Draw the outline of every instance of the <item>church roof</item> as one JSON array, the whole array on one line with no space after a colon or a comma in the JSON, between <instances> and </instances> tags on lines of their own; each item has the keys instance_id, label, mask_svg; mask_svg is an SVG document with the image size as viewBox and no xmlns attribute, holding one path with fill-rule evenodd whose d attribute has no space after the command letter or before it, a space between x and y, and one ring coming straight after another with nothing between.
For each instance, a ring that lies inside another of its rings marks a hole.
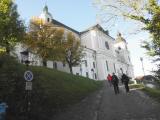
<instances>
[{"instance_id":1,"label":"church roof","mask_svg":"<svg viewBox=\"0 0 160 120\"><path fill-rule=\"evenodd\" d=\"M46 4L43 9L43 13L44 12L48 13L48 6Z\"/></svg>"},{"instance_id":2,"label":"church roof","mask_svg":"<svg viewBox=\"0 0 160 120\"><path fill-rule=\"evenodd\" d=\"M105 30L98 24L95 25L81 32L81 34L85 33L93 29L97 28L102 32L111 38L114 39L114 38L109 35L109 31L107 30Z\"/></svg>"},{"instance_id":3,"label":"church roof","mask_svg":"<svg viewBox=\"0 0 160 120\"><path fill-rule=\"evenodd\" d=\"M95 29L93 28L97 28L105 34L115 40L114 38L109 35L108 31L106 31L98 24L95 25L81 32L79 32L76 30L70 27L69 27L66 25L54 19L52 19L52 23L55 25L57 25L65 28L79 35L80 35L89 31L90 30Z\"/></svg>"},{"instance_id":4,"label":"church roof","mask_svg":"<svg viewBox=\"0 0 160 120\"><path fill-rule=\"evenodd\" d=\"M116 40L114 38L110 36L108 30L104 30L99 24L97 24L81 32L78 31L60 22L54 19L52 19L52 23L55 25L66 28L67 29L79 35L80 35L89 31L90 30L97 28L105 34L110 37L114 40ZM48 11L48 7L46 4L43 9L43 13L47 14L51 16L52 16Z\"/></svg>"},{"instance_id":5,"label":"church roof","mask_svg":"<svg viewBox=\"0 0 160 120\"><path fill-rule=\"evenodd\" d=\"M77 31L70 27L69 27L66 25L54 19L52 19L52 23L55 25L57 25L65 28L75 33L80 35L80 32Z\"/></svg>"}]
</instances>

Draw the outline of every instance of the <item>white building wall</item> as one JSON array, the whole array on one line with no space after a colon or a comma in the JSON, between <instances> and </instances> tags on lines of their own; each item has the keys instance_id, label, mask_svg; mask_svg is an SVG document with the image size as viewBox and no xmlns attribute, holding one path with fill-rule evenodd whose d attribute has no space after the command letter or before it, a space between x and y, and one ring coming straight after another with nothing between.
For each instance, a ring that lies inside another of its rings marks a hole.
<instances>
[{"instance_id":1,"label":"white building wall","mask_svg":"<svg viewBox=\"0 0 160 120\"><path fill-rule=\"evenodd\" d=\"M121 46L122 49L126 49L128 47L123 45L125 44L121 44L121 43L115 47L115 43L113 38L107 35L101 31L95 28L96 29L92 29L87 32L83 34L82 34L81 38L82 44L91 49L95 50L96 52L96 57L97 71L96 69L98 79L102 80L105 79L108 74L112 74L114 72L116 75L121 76L121 72L120 68L122 68L125 74L127 71L130 76L132 75L132 66L129 66L131 63L128 58L129 54L128 50L122 50L121 54L124 59L120 62L118 62L119 56L115 56L117 55L115 51L117 48L117 46ZM90 65L88 68L85 68L82 74L84 76L85 76L85 72L88 72L90 77L91 75L91 71L88 70L91 69L92 69ZM90 60L88 54L85 59L87 59L87 61L93 61L89 63L91 63L94 61ZM106 42L108 42L109 46L109 49L106 48L105 43ZM108 62L108 66L109 70L107 70L106 61ZM127 64L125 64L125 61L127 61Z\"/></svg>"},{"instance_id":2,"label":"white building wall","mask_svg":"<svg viewBox=\"0 0 160 120\"><path fill-rule=\"evenodd\" d=\"M127 43L123 41L121 42L119 42L114 44L115 48L115 50L117 50L118 51L117 56L117 60L119 61L118 65L119 63L119 68L122 68L123 69L123 73L124 73L131 77L134 77L133 68L130 58L130 53L127 47ZM122 49L117 49L120 47Z\"/></svg>"},{"instance_id":3,"label":"white building wall","mask_svg":"<svg viewBox=\"0 0 160 120\"><path fill-rule=\"evenodd\" d=\"M120 76L121 72L120 68L122 68L124 73L128 72L128 73L132 78L133 74L133 67L131 63L131 61L129 61L128 56L130 57L130 53L127 49L127 44L123 42L121 42L117 44L113 38L106 34L106 33L100 25L95 25L97 26L92 27L89 29L80 34L77 32L73 32L74 30L64 27L65 38L68 32L72 32L76 37L76 38L81 40L81 44L85 47L84 51L86 54L79 66L73 67L73 74L83 75L81 76L87 77L86 73L88 73L88 77L92 79L102 80L106 79L107 74L112 74L113 72ZM54 61L49 61L48 59L47 63L47 67L53 69L55 69L70 73L69 68L67 64L64 66L62 62ZM38 17L43 20L44 20L45 23L50 22L52 22L52 15L48 12L48 8L45 8L41 15ZM42 66L42 59L38 57L38 56L31 53L29 55L31 61L35 61L31 64L35 65ZM21 57L20 52L24 51L24 48L20 45L19 44L16 48L16 54L21 61ZM123 49L120 53L121 57L115 52L119 46ZM108 50L105 44L108 42L109 48ZM107 69L106 60L108 64L108 71ZM64 25L60 26L57 25L56 27L63 27L63 26ZM85 61L87 61L87 66L85 65ZM95 67L94 69L93 62L95 63ZM122 57L125 60L121 59L118 59ZM56 65L58 67L55 67L55 63ZM115 67L114 69L114 65L115 63Z\"/></svg>"},{"instance_id":4,"label":"white building wall","mask_svg":"<svg viewBox=\"0 0 160 120\"><path fill-rule=\"evenodd\" d=\"M87 32L81 35L81 44L87 48L92 48L92 44L90 43L91 41L91 33L89 32Z\"/></svg>"}]
</instances>

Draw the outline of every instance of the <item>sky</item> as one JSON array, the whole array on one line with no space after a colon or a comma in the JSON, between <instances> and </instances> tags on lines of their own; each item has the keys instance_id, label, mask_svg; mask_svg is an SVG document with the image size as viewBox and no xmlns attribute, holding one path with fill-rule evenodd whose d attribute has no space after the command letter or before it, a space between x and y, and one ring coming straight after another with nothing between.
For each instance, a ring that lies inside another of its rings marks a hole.
<instances>
[{"instance_id":1,"label":"sky","mask_svg":"<svg viewBox=\"0 0 160 120\"><path fill-rule=\"evenodd\" d=\"M80 32L94 25L99 21L97 18L98 11L96 9L92 4L93 0L17 0L15 1L18 7L18 11L20 15L20 18L24 20L26 25L28 24L31 17L34 16L38 16L40 15L45 4L48 6L49 11L52 15L53 19L55 19L64 24ZM114 25L113 27L109 27L105 26L102 25L104 29L108 28L109 32L109 33L112 37L116 38L117 32L121 32L123 36L126 40L128 44L128 48L130 52L131 58L132 63L134 67L134 72L135 76L143 75L142 64L140 60L140 56L141 57L143 58L143 62L145 73L145 75L150 74L151 74L151 72L155 67L151 62L150 58L145 54L146 52L142 47L141 49L140 45L143 40L148 40L150 35L146 32L139 32L139 34L127 34L131 27L135 27L136 25L129 22L127 22L117 21Z\"/></svg>"}]
</instances>

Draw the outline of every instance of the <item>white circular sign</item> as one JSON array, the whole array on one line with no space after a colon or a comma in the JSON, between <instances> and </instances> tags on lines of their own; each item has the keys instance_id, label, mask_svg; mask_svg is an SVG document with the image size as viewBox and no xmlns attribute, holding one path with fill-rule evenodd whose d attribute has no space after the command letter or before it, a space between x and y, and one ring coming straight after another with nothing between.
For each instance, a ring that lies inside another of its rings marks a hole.
<instances>
[{"instance_id":1,"label":"white circular sign","mask_svg":"<svg viewBox=\"0 0 160 120\"><path fill-rule=\"evenodd\" d=\"M25 71L24 75L24 79L27 81L32 81L33 79L33 73L30 71Z\"/></svg>"}]
</instances>

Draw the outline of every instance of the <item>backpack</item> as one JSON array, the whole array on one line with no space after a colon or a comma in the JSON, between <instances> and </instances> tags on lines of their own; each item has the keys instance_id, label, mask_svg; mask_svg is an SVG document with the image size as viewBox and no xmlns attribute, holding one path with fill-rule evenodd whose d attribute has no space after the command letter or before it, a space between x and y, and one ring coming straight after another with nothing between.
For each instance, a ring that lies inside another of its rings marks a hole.
<instances>
[{"instance_id":1,"label":"backpack","mask_svg":"<svg viewBox=\"0 0 160 120\"><path fill-rule=\"evenodd\" d=\"M116 75L113 75L112 78L112 82L113 84L118 83L118 79Z\"/></svg>"}]
</instances>

